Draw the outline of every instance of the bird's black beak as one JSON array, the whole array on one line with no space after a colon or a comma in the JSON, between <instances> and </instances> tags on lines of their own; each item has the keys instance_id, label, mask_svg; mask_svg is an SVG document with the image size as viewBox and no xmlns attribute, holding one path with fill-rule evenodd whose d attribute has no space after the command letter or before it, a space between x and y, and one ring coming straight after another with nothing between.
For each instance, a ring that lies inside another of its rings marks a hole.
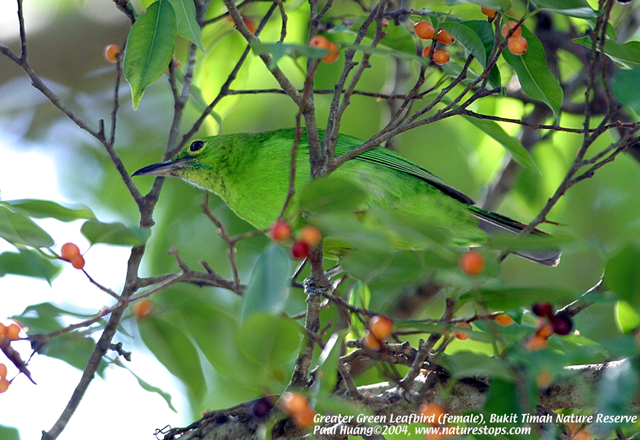
<instances>
[{"instance_id":1,"label":"bird's black beak","mask_svg":"<svg viewBox=\"0 0 640 440\"><path fill-rule=\"evenodd\" d=\"M192 158L186 157L181 159L153 164L144 167L136 171L132 175L132 177L137 176L176 176L178 170L182 169L188 166Z\"/></svg>"}]
</instances>

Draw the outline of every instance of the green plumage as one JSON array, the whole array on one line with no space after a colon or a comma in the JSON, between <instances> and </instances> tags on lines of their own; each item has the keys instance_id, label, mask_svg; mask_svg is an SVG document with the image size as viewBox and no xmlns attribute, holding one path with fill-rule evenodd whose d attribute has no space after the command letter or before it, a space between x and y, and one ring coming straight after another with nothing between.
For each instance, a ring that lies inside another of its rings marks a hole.
<instances>
[{"instance_id":1,"label":"green plumage","mask_svg":"<svg viewBox=\"0 0 640 440\"><path fill-rule=\"evenodd\" d=\"M136 171L134 175L157 175L178 177L199 187L218 194L238 216L260 229L266 229L274 223L280 213L288 192L294 128L262 133L245 133L207 137L195 141L185 148L171 161L151 165ZM329 178L340 177L351 179L366 189L367 198L361 206L353 207L360 221L368 228L377 229L376 220L366 214L368 209L377 207L390 208L398 214L419 215L435 226L449 231L454 245L465 246L486 242L487 234L499 230L517 233L524 226L505 217L470 206L473 202L468 197L449 186L439 178L395 153L383 148L375 148L345 163L334 171ZM298 148L295 180L296 194L311 181L308 145L304 132ZM555 250L519 254L524 257L542 264L556 265L560 254ZM340 135L334 155L338 156L362 144L361 140L350 136ZM295 195L288 212L295 211L297 204ZM398 247L412 247L407 243L397 243Z\"/></svg>"}]
</instances>

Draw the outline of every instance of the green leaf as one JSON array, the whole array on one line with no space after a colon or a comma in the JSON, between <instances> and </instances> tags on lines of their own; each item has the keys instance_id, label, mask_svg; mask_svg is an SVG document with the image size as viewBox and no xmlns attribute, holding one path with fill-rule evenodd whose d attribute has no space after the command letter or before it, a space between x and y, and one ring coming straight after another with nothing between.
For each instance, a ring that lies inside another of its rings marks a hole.
<instances>
[{"instance_id":1,"label":"green leaf","mask_svg":"<svg viewBox=\"0 0 640 440\"><path fill-rule=\"evenodd\" d=\"M128 36L124 61L124 73L131 86L132 92L133 108L137 109L146 87L156 81L165 72L172 58L177 34L177 21L175 11L168 0L158 0L150 5L145 13L135 22Z\"/></svg>"},{"instance_id":2,"label":"green leaf","mask_svg":"<svg viewBox=\"0 0 640 440\"><path fill-rule=\"evenodd\" d=\"M493 289L483 289L479 294L476 292L469 292L464 294L460 297L460 301L474 300L483 303L491 310L511 310L520 307L527 307L539 302L548 302L554 304L565 304L577 299L578 295L574 292L566 289L547 287L504 287Z\"/></svg>"},{"instance_id":3,"label":"green leaf","mask_svg":"<svg viewBox=\"0 0 640 440\"><path fill-rule=\"evenodd\" d=\"M403 25L396 25L391 21L388 26L384 29L385 34L384 38L380 41L380 45L381 45L394 50L412 55L416 55L416 46L411 32ZM375 32L375 26L370 27L370 37L373 37Z\"/></svg>"},{"instance_id":4,"label":"green leaf","mask_svg":"<svg viewBox=\"0 0 640 440\"><path fill-rule=\"evenodd\" d=\"M579 18L593 18L598 16L598 12L593 9L586 0L533 0L532 3L538 8L548 10L556 13Z\"/></svg>"},{"instance_id":5,"label":"green leaf","mask_svg":"<svg viewBox=\"0 0 640 440\"><path fill-rule=\"evenodd\" d=\"M85 207L69 208L52 201L47 200L29 199L22 199L3 202L0 202L0 205L4 205L17 212L20 212L32 218L53 218L65 222L69 222L80 219L95 219L95 215L89 208Z\"/></svg>"},{"instance_id":6,"label":"green leaf","mask_svg":"<svg viewBox=\"0 0 640 440\"><path fill-rule=\"evenodd\" d=\"M640 243L628 243L615 251L609 258L605 266L605 276L604 280L606 288L611 290L638 310L640 310Z\"/></svg>"},{"instance_id":7,"label":"green leaf","mask_svg":"<svg viewBox=\"0 0 640 440\"><path fill-rule=\"evenodd\" d=\"M195 44L200 50L205 51L201 41L201 29L197 21L194 0L169 0L174 10L177 21L177 34Z\"/></svg>"},{"instance_id":8,"label":"green leaf","mask_svg":"<svg viewBox=\"0 0 640 440\"><path fill-rule=\"evenodd\" d=\"M253 313L260 311L266 311L275 315L282 311L288 298L291 284L291 260L287 252L280 245L272 244L267 249L259 258L254 267L248 287L244 295L241 313L241 322Z\"/></svg>"},{"instance_id":9,"label":"green leaf","mask_svg":"<svg viewBox=\"0 0 640 440\"><path fill-rule=\"evenodd\" d=\"M29 328L31 334L47 333L51 333L60 329L63 327L61 319L71 316L86 319L95 315L89 314L83 314L63 309L51 303L47 302L28 306L20 315L12 316L21 322L25 326Z\"/></svg>"},{"instance_id":10,"label":"green leaf","mask_svg":"<svg viewBox=\"0 0 640 440\"><path fill-rule=\"evenodd\" d=\"M170 394L157 387L154 386L145 381L125 365L119 362L115 362L115 364L125 369L131 373L136 379L141 387L146 391L159 394L165 401L171 410L177 413L177 411L171 402L172 398Z\"/></svg>"},{"instance_id":11,"label":"green leaf","mask_svg":"<svg viewBox=\"0 0 640 440\"><path fill-rule=\"evenodd\" d=\"M440 24L440 28L445 30L452 34L460 44L466 48L478 61L483 67L486 67L487 55L484 44L477 33L469 27L457 22L451 21L446 21Z\"/></svg>"},{"instance_id":12,"label":"green leaf","mask_svg":"<svg viewBox=\"0 0 640 440\"><path fill-rule=\"evenodd\" d=\"M532 98L544 102L554 112L557 122L563 99L563 91L556 79L550 71L547 62L543 46L539 39L524 26L521 26L522 30L522 36L525 37L528 43L528 49L523 55L519 56L514 55L508 50L504 50L503 56L510 66L515 70L523 90L528 95Z\"/></svg>"},{"instance_id":13,"label":"green leaf","mask_svg":"<svg viewBox=\"0 0 640 440\"><path fill-rule=\"evenodd\" d=\"M490 120L477 118L469 116L463 116L466 120L478 128L498 142L508 151L516 162L522 166L537 174L541 174L540 170L529 153L518 139L508 134L497 122Z\"/></svg>"},{"instance_id":14,"label":"green leaf","mask_svg":"<svg viewBox=\"0 0 640 440\"><path fill-rule=\"evenodd\" d=\"M139 331L144 342L162 364L185 384L197 401L201 401L206 392L206 384L198 352L192 342L181 329L169 321L166 314L161 317L153 315L146 319L138 321ZM209 337L213 340L218 336L212 333Z\"/></svg>"},{"instance_id":15,"label":"green leaf","mask_svg":"<svg viewBox=\"0 0 640 440\"><path fill-rule=\"evenodd\" d=\"M618 301L615 307L615 311L616 323L619 329L625 334L631 333L640 326L640 316L636 310L626 301Z\"/></svg>"},{"instance_id":16,"label":"green leaf","mask_svg":"<svg viewBox=\"0 0 640 440\"><path fill-rule=\"evenodd\" d=\"M616 99L624 105L628 106L637 113L640 113L640 90L637 86L640 81L640 68L635 68L631 70L623 70L621 69L616 72L612 86L612 90Z\"/></svg>"},{"instance_id":17,"label":"green leaf","mask_svg":"<svg viewBox=\"0 0 640 440\"><path fill-rule=\"evenodd\" d=\"M19 253L7 252L0 254L0 277L9 274L25 276L44 279L49 283L58 276L62 269L62 267L53 263L50 259L46 258L38 252L32 250L20 248Z\"/></svg>"},{"instance_id":18,"label":"green leaf","mask_svg":"<svg viewBox=\"0 0 640 440\"><path fill-rule=\"evenodd\" d=\"M367 197L366 190L358 183L350 179L334 176L327 178L322 178L316 179L302 189L298 202L298 207L299 211L325 212L334 211L358 211L364 207L364 203Z\"/></svg>"},{"instance_id":19,"label":"green leaf","mask_svg":"<svg viewBox=\"0 0 640 440\"><path fill-rule=\"evenodd\" d=\"M236 333L235 338L238 350L245 358L258 365L269 370L279 367L293 356L299 346L301 327L288 317L277 316L267 313L254 313L246 319L242 326Z\"/></svg>"},{"instance_id":20,"label":"green leaf","mask_svg":"<svg viewBox=\"0 0 640 440\"><path fill-rule=\"evenodd\" d=\"M319 374L317 376L320 382L320 389L323 394L329 395L334 391L338 378L338 364L341 353L342 343L344 336L344 331L343 334L335 333L332 334L327 341L318 359Z\"/></svg>"},{"instance_id":21,"label":"green leaf","mask_svg":"<svg viewBox=\"0 0 640 440\"><path fill-rule=\"evenodd\" d=\"M463 4L474 4L496 10L505 12L510 10L512 7L510 0L447 0L446 3L447 5L452 6Z\"/></svg>"},{"instance_id":22,"label":"green leaf","mask_svg":"<svg viewBox=\"0 0 640 440\"><path fill-rule=\"evenodd\" d=\"M640 64L640 41L631 41L621 44L611 40L606 40L604 43L604 50L605 54L621 67L631 69L638 67ZM590 49L592 46L592 42L591 38L587 36L587 37L578 38L571 40L575 43L580 44ZM599 45L596 45L596 50L600 51Z\"/></svg>"},{"instance_id":23,"label":"green leaf","mask_svg":"<svg viewBox=\"0 0 640 440\"><path fill-rule=\"evenodd\" d=\"M4 440L20 440L20 435L18 429L11 427L4 426L0 425L0 438Z\"/></svg>"},{"instance_id":24,"label":"green leaf","mask_svg":"<svg viewBox=\"0 0 640 440\"><path fill-rule=\"evenodd\" d=\"M15 245L24 245L36 248L53 246L54 242L51 236L25 215L20 213L16 213L0 205L0 237Z\"/></svg>"},{"instance_id":25,"label":"green leaf","mask_svg":"<svg viewBox=\"0 0 640 440\"><path fill-rule=\"evenodd\" d=\"M75 331L62 334L49 340L40 351L40 353L53 358L59 359L82 371L86 366L87 360L91 355L95 348L96 343L89 333L91 331ZM98 372L101 376L107 365L103 359L99 367Z\"/></svg>"},{"instance_id":26,"label":"green leaf","mask_svg":"<svg viewBox=\"0 0 640 440\"><path fill-rule=\"evenodd\" d=\"M461 24L469 28L474 32L475 32L482 43L485 51L485 62L481 65L486 68L486 61L492 52L494 47L495 39L494 30L488 22L487 20L471 20L462 22ZM501 86L501 77L499 67L494 66L488 78L489 83L492 87L497 88Z\"/></svg>"},{"instance_id":27,"label":"green leaf","mask_svg":"<svg viewBox=\"0 0 640 440\"><path fill-rule=\"evenodd\" d=\"M468 351L462 351L450 355L442 359L442 366L454 377L460 378L467 377L472 377L475 375L487 375L493 378L513 379L513 374L506 365L497 359L483 354L475 353Z\"/></svg>"},{"instance_id":28,"label":"green leaf","mask_svg":"<svg viewBox=\"0 0 640 440\"><path fill-rule=\"evenodd\" d=\"M103 223L98 221L90 220L83 224L81 228L81 232L92 244L101 243L116 245L133 246L144 244L149 234L149 230L131 227L125 225L121 223Z\"/></svg>"}]
</instances>

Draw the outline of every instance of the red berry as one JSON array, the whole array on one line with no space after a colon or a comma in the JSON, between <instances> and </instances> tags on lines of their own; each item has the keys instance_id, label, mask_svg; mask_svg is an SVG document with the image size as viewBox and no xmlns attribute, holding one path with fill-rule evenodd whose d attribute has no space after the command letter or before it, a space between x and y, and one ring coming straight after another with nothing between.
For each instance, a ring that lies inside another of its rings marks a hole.
<instances>
[{"instance_id":1,"label":"red berry","mask_svg":"<svg viewBox=\"0 0 640 440\"><path fill-rule=\"evenodd\" d=\"M520 56L524 54L527 50L528 46L528 42L524 37L520 36L513 36L508 39L507 44L510 52L514 55Z\"/></svg>"},{"instance_id":2,"label":"red berry","mask_svg":"<svg viewBox=\"0 0 640 440\"><path fill-rule=\"evenodd\" d=\"M423 39L433 39L435 33L435 29L431 23L424 21L420 21L414 25L414 32L418 38Z\"/></svg>"},{"instance_id":3,"label":"red berry","mask_svg":"<svg viewBox=\"0 0 640 440\"><path fill-rule=\"evenodd\" d=\"M448 45L455 43L455 38L447 31L443 29L442 29L438 31L437 36L437 40L443 44Z\"/></svg>"},{"instance_id":4,"label":"red berry","mask_svg":"<svg viewBox=\"0 0 640 440\"><path fill-rule=\"evenodd\" d=\"M308 244L300 241L294 243L291 249L292 254L294 258L299 259L303 259L307 257L310 249Z\"/></svg>"},{"instance_id":5,"label":"red berry","mask_svg":"<svg viewBox=\"0 0 640 440\"><path fill-rule=\"evenodd\" d=\"M522 33L522 29L518 24L518 22L514 21L510 21L503 25L501 32L504 39L507 35L513 28L514 30L511 36L514 37L520 36Z\"/></svg>"},{"instance_id":6,"label":"red berry","mask_svg":"<svg viewBox=\"0 0 640 440\"><path fill-rule=\"evenodd\" d=\"M80 255L80 251L77 245L73 243L65 243L61 248L61 259L65 260L66 261L70 261L77 256Z\"/></svg>"},{"instance_id":7,"label":"red berry","mask_svg":"<svg viewBox=\"0 0 640 440\"><path fill-rule=\"evenodd\" d=\"M371 318L368 324L368 328L378 341L383 341L387 339L391 334L393 329L393 321L386 316L382 315L376 315Z\"/></svg>"},{"instance_id":8,"label":"red berry","mask_svg":"<svg viewBox=\"0 0 640 440\"><path fill-rule=\"evenodd\" d=\"M447 63L450 59L450 56L448 52L444 49L440 49L436 51L432 54L432 58L435 63L439 65L443 65Z\"/></svg>"},{"instance_id":9,"label":"red berry","mask_svg":"<svg viewBox=\"0 0 640 440\"><path fill-rule=\"evenodd\" d=\"M560 313L549 317L550 324L556 334L561 335L567 335L572 331L573 327L573 323L570 317L565 313Z\"/></svg>"},{"instance_id":10,"label":"red berry","mask_svg":"<svg viewBox=\"0 0 640 440\"><path fill-rule=\"evenodd\" d=\"M276 241L280 242L289 239L291 236L291 228L288 223L281 219L278 219L271 228L270 233L271 231L271 237Z\"/></svg>"},{"instance_id":11,"label":"red berry","mask_svg":"<svg viewBox=\"0 0 640 440\"><path fill-rule=\"evenodd\" d=\"M117 57L120 53L122 49L119 45L116 44L107 45L104 51L104 56L107 61L111 63L116 63L117 61Z\"/></svg>"},{"instance_id":12,"label":"red berry","mask_svg":"<svg viewBox=\"0 0 640 440\"><path fill-rule=\"evenodd\" d=\"M485 267L485 263L484 258L481 253L477 251L472 249L462 254L459 260L459 265L464 272L468 275L472 276L476 276L483 272Z\"/></svg>"},{"instance_id":13,"label":"red berry","mask_svg":"<svg viewBox=\"0 0 640 440\"><path fill-rule=\"evenodd\" d=\"M553 307L551 304L542 302L541 303L537 303L532 306L531 309L533 313L537 316L542 317L550 317L553 313Z\"/></svg>"}]
</instances>

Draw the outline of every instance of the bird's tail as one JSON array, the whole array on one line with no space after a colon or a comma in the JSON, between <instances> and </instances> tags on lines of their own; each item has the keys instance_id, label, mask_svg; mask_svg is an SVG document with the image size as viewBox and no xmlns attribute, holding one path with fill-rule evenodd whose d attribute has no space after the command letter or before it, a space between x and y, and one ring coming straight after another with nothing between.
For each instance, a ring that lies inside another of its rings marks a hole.
<instances>
[{"instance_id":1,"label":"bird's tail","mask_svg":"<svg viewBox=\"0 0 640 440\"><path fill-rule=\"evenodd\" d=\"M479 227L491 235L507 232L512 235L517 235L524 229L525 225L502 215L471 206L469 207L472 212L479 220ZM515 251L514 254L531 261L547 266L557 266L560 260L562 251L554 247L554 249L545 249L523 250ZM531 235L544 236L549 236L545 232L535 229Z\"/></svg>"}]
</instances>

